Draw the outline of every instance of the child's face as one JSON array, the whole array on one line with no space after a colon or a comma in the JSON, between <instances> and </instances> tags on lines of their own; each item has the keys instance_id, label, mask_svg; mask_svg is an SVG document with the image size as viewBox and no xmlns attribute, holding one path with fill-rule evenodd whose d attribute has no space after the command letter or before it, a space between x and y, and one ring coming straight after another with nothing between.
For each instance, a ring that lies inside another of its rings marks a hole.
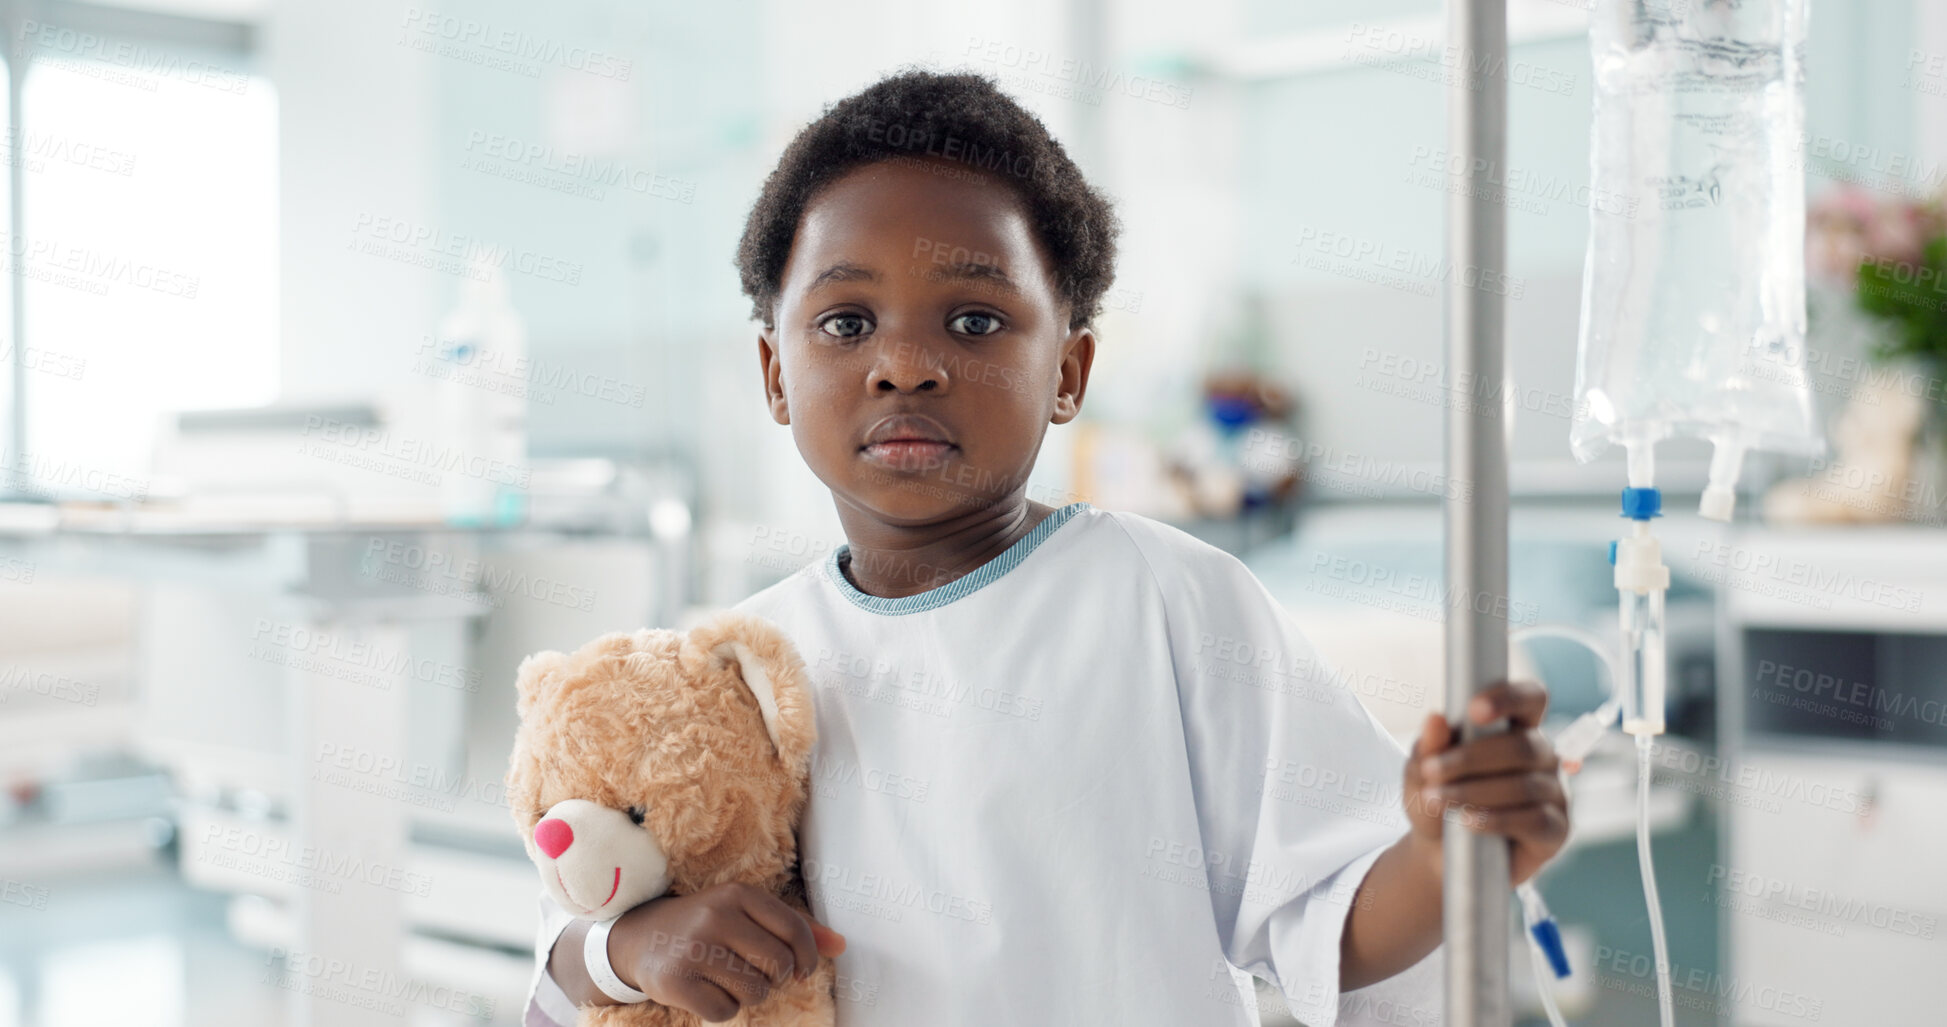
<instances>
[{"instance_id":1,"label":"child's face","mask_svg":"<svg viewBox=\"0 0 1947 1027\"><path fill-rule=\"evenodd\" d=\"M890 524L921 525L993 505L1023 489L1048 425L1070 421L1079 410L1095 343L1088 328L1072 330L1024 204L1005 185L953 163L905 161L862 166L827 186L804 211L784 272L773 324L760 334L760 355L773 419L792 426L795 442L810 468L839 500ZM925 420L886 425L887 417L915 413Z\"/></svg>"}]
</instances>

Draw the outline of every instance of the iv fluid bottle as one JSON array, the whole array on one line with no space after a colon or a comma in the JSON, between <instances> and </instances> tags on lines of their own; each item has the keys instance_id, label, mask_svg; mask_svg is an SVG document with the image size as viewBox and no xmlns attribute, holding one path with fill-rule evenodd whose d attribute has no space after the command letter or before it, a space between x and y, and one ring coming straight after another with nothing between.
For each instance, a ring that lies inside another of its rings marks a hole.
<instances>
[{"instance_id":1,"label":"iv fluid bottle","mask_svg":"<svg viewBox=\"0 0 1947 1027\"><path fill-rule=\"evenodd\" d=\"M478 261L470 263L458 304L438 325L436 353L441 371L439 404L443 452L440 484L442 512L447 523L459 526L507 525L519 521L527 481L526 436L528 359L525 325L511 304L507 283L499 268Z\"/></svg>"},{"instance_id":2,"label":"iv fluid bottle","mask_svg":"<svg viewBox=\"0 0 1947 1027\"><path fill-rule=\"evenodd\" d=\"M1806 376L1803 165L1803 57L1808 0L1597 0L1590 33L1595 79L1590 240L1583 287L1572 450L1585 463L1614 443L1629 448L1631 486L1653 486L1651 451L1656 440L1680 435L1708 439L1715 445L1704 515L1728 519L1742 457L1750 448L1813 456L1824 452Z\"/></svg>"}]
</instances>

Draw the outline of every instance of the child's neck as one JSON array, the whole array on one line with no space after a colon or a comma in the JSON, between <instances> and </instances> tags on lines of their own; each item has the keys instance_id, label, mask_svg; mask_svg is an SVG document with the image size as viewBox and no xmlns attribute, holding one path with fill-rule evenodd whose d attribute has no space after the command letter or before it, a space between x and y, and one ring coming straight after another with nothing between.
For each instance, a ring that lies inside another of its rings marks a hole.
<instances>
[{"instance_id":1,"label":"child's neck","mask_svg":"<svg viewBox=\"0 0 1947 1027\"><path fill-rule=\"evenodd\" d=\"M840 501L837 508L848 545L848 559L840 568L859 591L882 598L901 598L932 590L974 571L1007 550L1054 512L1053 508L1028 500L1018 492L1001 503L936 523L918 526L889 525L868 512Z\"/></svg>"}]
</instances>

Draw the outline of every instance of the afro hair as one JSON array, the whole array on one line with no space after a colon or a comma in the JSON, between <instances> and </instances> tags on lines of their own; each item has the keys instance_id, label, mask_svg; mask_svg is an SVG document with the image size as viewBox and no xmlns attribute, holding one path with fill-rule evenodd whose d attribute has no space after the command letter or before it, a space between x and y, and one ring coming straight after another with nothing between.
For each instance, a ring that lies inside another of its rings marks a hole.
<instances>
[{"instance_id":1,"label":"afro hair","mask_svg":"<svg viewBox=\"0 0 1947 1027\"><path fill-rule=\"evenodd\" d=\"M804 211L820 190L854 169L878 162L927 159L959 163L1011 188L1024 203L1055 274L1057 295L1069 308L1071 330L1091 323L1113 279L1118 222L1107 199L1087 183L1077 166L1039 120L982 75L906 69L832 105L793 139L766 181L748 217L735 262L756 319L771 328L788 254Z\"/></svg>"}]
</instances>

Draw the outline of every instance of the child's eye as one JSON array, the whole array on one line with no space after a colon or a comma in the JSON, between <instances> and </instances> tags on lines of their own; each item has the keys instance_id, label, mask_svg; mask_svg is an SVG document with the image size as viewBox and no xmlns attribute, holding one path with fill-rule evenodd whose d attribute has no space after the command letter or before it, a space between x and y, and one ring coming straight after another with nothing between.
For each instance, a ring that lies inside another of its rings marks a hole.
<instances>
[{"instance_id":1,"label":"child's eye","mask_svg":"<svg viewBox=\"0 0 1947 1027\"><path fill-rule=\"evenodd\" d=\"M998 318L991 314L975 312L958 315L949 321L949 327L956 332L977 336L989 335L998 332L1002 327Z\"/></svg>"},{"instance_id":2,"label":"child's eye","mask_svg":"<svg viewBox=\"0 0 1947 1027\"><path fill-rule=\"evenodd\" d=\"M843 338L855 337L866 333L870 328L871 322L863 316L855 314L839 314L825 319L818 324L819 329L826 334Z\"/></svg>"}]
</instances>

